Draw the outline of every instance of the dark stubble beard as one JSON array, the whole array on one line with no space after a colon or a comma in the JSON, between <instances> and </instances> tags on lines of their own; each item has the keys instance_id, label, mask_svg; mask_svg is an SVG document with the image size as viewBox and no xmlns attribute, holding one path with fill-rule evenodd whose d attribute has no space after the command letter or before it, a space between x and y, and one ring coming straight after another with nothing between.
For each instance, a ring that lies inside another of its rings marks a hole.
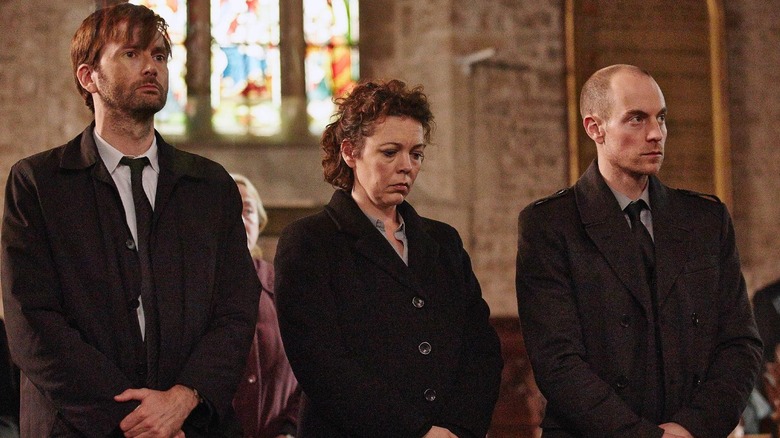
<instances>
[{"instance_id":1,"label":"dark stubble beard","mask_svg":"<svg viewBox=\"0 0 780 438\"><path fill-rule=\"evenodd\" d=\"M117 113L123 113L132 119L138 121L145 121L153 119L154 115L164 107L167 101L167 88L155 80L155 84L160 92L159 98L151 99L151 96L141 96L137 95L135 89L147 81L136 82L129 85L119 85L115 82L109 80L102 72L98 72L99 77L106 86L101 92L102 99L108 108Z\"/></svg>"}]
</instances>

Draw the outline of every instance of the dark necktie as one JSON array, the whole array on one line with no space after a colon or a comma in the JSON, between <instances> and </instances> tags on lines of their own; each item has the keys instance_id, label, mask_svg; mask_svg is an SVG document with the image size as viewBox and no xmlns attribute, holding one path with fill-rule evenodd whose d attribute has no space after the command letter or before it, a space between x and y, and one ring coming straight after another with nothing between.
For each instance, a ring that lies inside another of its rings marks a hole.
<instances>
[{"instance_id":1,"label":"dark necktie","mask_svg":"<svg viewBox=\"0 0 780 438\"><path fill-rule=\"evenodd\" d=\"M624 210L630 218L632 232L640 248L647 280L650 290L654 324L654 332L657 366L655 370L656 378L655 390L657 394L654 418L659 421L664 418L664 403L665 396L662 345L662 340L658 317L658 303L655 267L655 249L653 240L644 224L640 221L640 216L643 209L650 209L642 199L630 203Z\"/></svg>"},{"instance_id":2,"label":"dark necktie","mask_svg":"<svg viewBox=\"0 0 780 438\"><path fill-rule=\"evenodd\" d=\"M123 157L119 163L130 167L131 173L131 184L133 200L135 208L137 235L137 245L139 254L143 252L148 254L148 242L150 234L152 219L152 208L150 203L143 188L142 178L142 174L145 167L150 164L148 157L137 158Z\"/></svg>"},{"instance_id":3,"label":"dark necktie","mask_svg":"<svg viewBox=\"0 0 780 438\"><path fill-rule=\"evenodd\" d=\"M150 164L148 157L135 158L123 157L119 163L130 167L131 174L131 186L136 218L136 246L140 270L141 288L140 293L143 305L145 324L144 330L145 336L146 351L141 353L144 356L148 356L146 361L147 365L147 386L154 387L157 378L156 365L157 358L156 351L156 332L157 322L150 256L150 241L152 222L152 208L148 198L143 188L143 180L142 176L144 168Z\"/></svg>"},{"instance_id":4,"label":"dark necktie","mask_svg":"<svg viewBox=\"0 0 780 438\"><path fill-rule=\"evenodd\" d=\"M641 221L640 216L643 209L648 208L644 200L639 200L629 203L625 210L630 219L632 232L641 249L643 262L648 276L648 281L650 281L655 267L655 251L653 241L646 227Z\"/></svg>"}]
</instances>

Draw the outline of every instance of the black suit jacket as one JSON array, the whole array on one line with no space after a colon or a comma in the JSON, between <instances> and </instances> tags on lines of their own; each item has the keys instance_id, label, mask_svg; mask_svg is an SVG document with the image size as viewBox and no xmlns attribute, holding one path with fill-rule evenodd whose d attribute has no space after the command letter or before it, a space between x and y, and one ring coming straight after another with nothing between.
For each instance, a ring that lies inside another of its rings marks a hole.
<instances>
[{"instance_id":1,"label":"black suit jacket","mask_svg":"<svg viewBox=\"0 0 780 438\"><path fill-rule=\"evenodd\" d=\"M649 286L640 273L639 251L621 209L594 162L574 186L529 206L520 213L516 284L519 310L525 342L539 388L548 401L547 414L542 424L546 435L588 437L661 437L662 431L656 424L674 420L698 438L727 436L737 424L760 367L761 345L740 270L732 225L726 207L716 199L666 187L655 177L650 177L650 194L657 265L658 321L654 319ZM665 400L662 412L657 412L659 393L656 379L658 367L656 348L662 352ZM660 345L656 344L654 324L660 327Z\"/></svg>"},{"instance_id":2,"label":"black suit jacket","mask_svg":"<svg viewBox=\"0 0 780 438\"><path fill-rule=\"evenodd\" d=\"M320 437L414 437L424 435L433 424L451 428L461 437L485 437L498 394L502 361L498 337L488 322L489 312L457 232L448 225L420 217L407 202L397 207L406 224L409 262L408 268L380 232L373 226L348 193L338 189L324 211L291 224L282 232L275 259L277 305L281 332L289 360L306 397L299 422L299 438Z\"/></svg>"},{"instance_id":3,"label":"black suit jacket","mask_svg":"<svg viewBox=\"0 0 780 438\"><path fill-rule=\"evenodd\" d=\"M21 393L21 431L24 436L43 437L53 435L103 437L116 432L119 422L137 406L137 402L117 403L112 397L131 387L145 386L137 374L148 367L158 371L153 388L165 390L178 383L198 389L213 410L211 429L197 428L188 421L185 430L188 437L214 433L230 411L231 399L239 380L254 329L259 284L247 249L238 190L228 173L214 162L177 150L157 137L160 169L150 245L159 332L146 335L160 347L150 352L148 365L134 354L135 312L127 302L139 280L132 267L134 249L117 189L98 154L93 137L94 124L66 145L23 159L13 166L7 183L2 233L2 283L11 354L23 373ZM146 318L156 318L155 312L147 312Z\"/></svg>"}]
</instances>

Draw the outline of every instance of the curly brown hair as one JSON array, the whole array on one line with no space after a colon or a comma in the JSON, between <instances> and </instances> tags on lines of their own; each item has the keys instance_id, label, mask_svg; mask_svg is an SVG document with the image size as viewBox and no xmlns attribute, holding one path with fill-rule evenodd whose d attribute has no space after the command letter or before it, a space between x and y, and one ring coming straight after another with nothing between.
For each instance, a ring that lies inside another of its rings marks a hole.
<instances>
[{"instance_id":1,"label":"curly brown hair","mask_svg":"<svg viewBox=\"0 0 780 438\"><path fill-rule=\"evenodd\" d=\"M426 96L419 85L409 89L403 81L393 79L386 82L378 81L364 81L355 86L349 95L335 100L337 107L334 121L327 126L321 137L322 161L325 181L338 188L351 191L354 181L353 171L341 158L341 146L343 141L347 140L352 144L354 152L359 156L366 137L373 135L375 125L389 116L409 117L417 121L422 125L425 143L430 143L431 132L434 126L433 116Z\"/></svg>"},{"instance_id":2,"label":"curly brown hair","mask_svg":"<svg viewBox=\"0 0 780 438\"><path fill-rule=\"evenodd\" d=\"M108 43L114 41L124 42L132 40L138 30L139 46L147 47L157 36L159 32L163 37L166 54L170 58L171 50L171 41L167 32L168 25L165 20L147 7L128 3L123 3L95 11L83 21L73 36L71 43L71 62L77 88L84 99L87 107L94 113L94 102L91 94L81 86L77 74L78 69L81 64L86 64L94 68L99 64L102 49ZM127 24L123 29L122 24Z\"/></svg>"}]
</instances>

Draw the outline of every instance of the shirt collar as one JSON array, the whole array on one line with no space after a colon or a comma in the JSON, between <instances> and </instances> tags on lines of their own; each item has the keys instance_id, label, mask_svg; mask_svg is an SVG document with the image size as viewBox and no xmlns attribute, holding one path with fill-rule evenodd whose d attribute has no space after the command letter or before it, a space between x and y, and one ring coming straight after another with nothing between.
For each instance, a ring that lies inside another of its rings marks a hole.
<instances>
[{"instance_id":1,"label":"shirt collar","mask_svg":"<svg viewBox=\"0 0 780 438\"><path fill-rule=\"evenodd\" d=\"M621 210L625 210L629 203L635 201L630 198L622 193L614 189L611 186L609 187L619 204ZM649 193L649 183L648 183L638 199L643 199L651 211L651 207Z\"/></svg>"},{"instance_id":2,"label":"shirt collar","mask_svg":"<svg viewBox=\"0 0 780 438\"><path fill-rule=\"evenodd\" d=\"M97 130L93 130L93 134L98 152L106 167L109 173L113 173L119 164L119 162L125 155L117 149L111 145L98 134ZM132 158L146 157L149 159L151 168L159 175L158 149L156 136L154 136L151 146L143 154Z\"/></svg>"},{"instance_id":3,"label":"shirt collar","mask_svg":"<svg viewBox=\"0 0 780 438\"><path fill-rule=\"evenodd\" d=\"M374 217L364 212L366 216L376 228L384 234L385 230L384 224L381 220ZM405 224L403 218L400 213L396 212L400 225L394 232L405 231Z\"/></svg>"}]
</instances>

